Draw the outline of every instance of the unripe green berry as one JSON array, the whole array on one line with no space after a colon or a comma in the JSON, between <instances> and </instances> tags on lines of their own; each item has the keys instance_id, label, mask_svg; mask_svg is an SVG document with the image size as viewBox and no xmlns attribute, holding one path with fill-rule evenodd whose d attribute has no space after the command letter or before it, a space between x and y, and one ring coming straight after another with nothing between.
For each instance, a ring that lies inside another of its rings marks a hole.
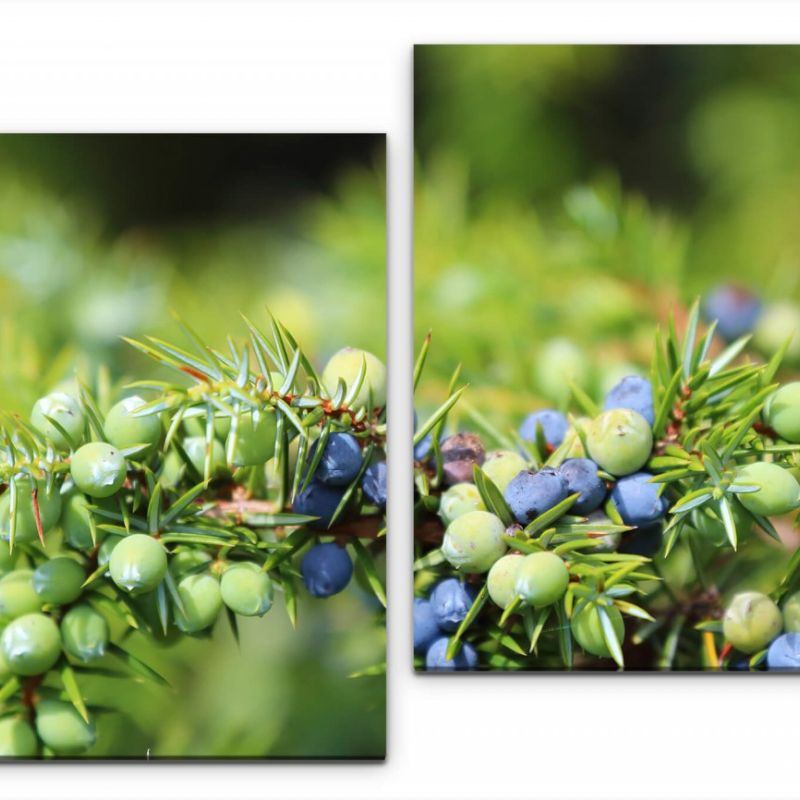
<instances>
[{"instance_id":1,"label":"unripe green berry","mask_svg":"<svg viewBox=\"0 0 800 800\"><path fill-rule=\"evenodd\" d=\"M145 534L132 534L125 537L114 547L109 560L109 569L112 579L117 586L132 594L139 594L154 590L165 576L167 568L167 557L163 546L157 539Z\"/></svg>"},{"instance_id":2,"label":"unripe green berry","mask_svg":"<svg viewBox=\"0 0 800 800\"><path fill-rule=\"evenodd\" d=\"M80 550L88 550L93 546L90 521L91 515L88 509L89 503L81 492L73 492L63 498L60 525L63 532L65 541L71 546Z\"/></svg>"},{"instance_id":3,"label":"unripe green berry","mask_svg":"<svg viewBox=\"0 0 800 800\"><path fill-rule=\"evenodd\" d=\"M32 409L30 420L33 427L54 445L56 449L65 451L77 448L83 440L85 425L85 418L82 408L76 399L68 394L61 392L55 392L38 399ZM69 441L64 435L47 417L54 420L61 426L69 437Z\"/></svg>"},{"instance_id":4,"label":"unripe green berry","mask_svg":"<svg viewBox=\"0 0 800 800\"><path fill-rule=\"evenodd\" d=\"M727 533L723 522L718 516L712 515L708 509L701 507L691 513L692 526L697 530L703 542L715 546L722 546L728 543ZM737 535L737 540L741 541L752 529L752 518L735 502L731 502L730 506Z\"/></svg>"},{"instance_id":5,"label":"unripe green berry","mask_svg":"<svg viewBox=\"0 0 800 800\"><path fill-rule=\"evenodd\" d=\"M127 467L125 459L119 450L113 446L103 442L91 442L84 445L73 454L71 462L71 474L77 488L84 493L96 498L104 498L115 494L122 486L125 480Z\"/></svg>"},{"instance_id":6,"label":"unripe green berry","mask_svg":"<svg viewBox=\"0 0 800 800\"><path fill-rule=\"evenodd\" d=\"M4 654L2 647L0 647L0 687L4 682L14 674Z\"/></svg>"},{"instance_id":7,"label":"unripe green berry","mask_svg":"<svg viewBox=\"0 0 800 800\"><path fill-rule=\"evenodd\" d=\"M38 566L34 572L32 580L34 589L44 603L56 605L64 605L74 602L81 594L83 581L86 577L85 569L74 559L67 557L58 557L49 560Z\"/></svg>"},{"instance_id":8,"label":"unripe green berry","mask_svg":"<svg viewBox=\"0 0 800 800\"><path fill-rule=\"evenodd\" d=\"M65 615L61 622L61 633L64 651L74 658L82 662L87 663L104 655L110 638L109 626L104 616L87 604L81 604L71 608Z\"/></svg>"},{"instance_id":9,"label":"unripe green berry","mask_svg":"<svg viewBox=\"0 0 800 800\"><path fill-rule=\"evenodd\" d=\"M779 608L768 596L760 592L748 591L735 595L723 615L723 632L726 639L738 650L747 654L752 654L765 647L781 632L783 621Z\"/></svg>"},{"instance_id":10,"label":"unripe green berry","mask_svg":"<svg viewBox=\"0 0 800 800\"><path fill-rule=\"evenodd\" d=\"M6 717L0 720L0 758L29 758L37 755L38 743L35 733L28 722L18 717Z\"/></svg>"},{"instance_id":11,"label":"unripe green berry","mask_svg":"<svg viewBox=\"0 0 800 800\"><path fill-rule=\"evenodd\" d=\"M18 569L4 576L0 581L0 619L14 619L23 615L41 610L43 602L40 596L36 593L33 583L33 572L28 569Z\"/></svg>"},{"instance_id":12,"label":"unripe green berry","mask_svg":"<svg viewBox=\"0 0 800 800\"><path fill-rule=\"evenodd\" d=\"M585 385L589 377L590 365L582 349L567 338L555 338L544 343L535 362L535 376L537 385L544 395L559 403L568 400L570 396L570 383Z\"/></svg>"},{"instance_id":13,"label":"unripe green berry","mask_svg":"<svg viewBox=\"0 0 800 800\"><path fill-rule=\"evenodd\" d=\"M800 310L794 303L786 301L769 304L761 313L753 334L753 343L765 354L771 355L778 351L785 343L787 339L791 340L785 355L786 360L795 363L800 361Z\"/></svg>"},{"instance_id":14,"label":"unripe green berry","mask_svg":"<svg viewBox=\"0 0 800 800\"><path fill-rule=\"evenodd\" d=\"M176 607L175 612L175 623L180 630L186 633L196 633L209 627L215 622L222 608L222 599L219 582L214 576L207 574L185 576L178 585L178 592L184 609Z\"/></svg>"},{"instance_id":15,"label":"unripe green berry","mask_svg":"<svg viewBox=\"0 0 800 800\"><path fill-rule=\"evenodd\" d=\"M753 513L765 516L785 514L800 506L800 483L787 469L770 462L757 462L739 467L736 472L736 483L759 486L758 492L738 493L738 498L744 507Z\"/></svg>"},{"instance_id":16,"label":"unripe green berry","mask_svg":"<svg viewBox=\"0 0 800 800\"><path fill-rule=\"evenodd\" d=\"M572 616L570 626L573 637L586 652L599 657L609 658L611 654L604 637L602 623L597 604L589 603ZM614 605L604 606L618 641L622 641L624 634L624 623L620 612Z\"/></svg>"},{"instance_id":17,"label":"unripe green berry","mask_svg":"<svg viewBox=\"0 0 800 800\"><path fill-rule=\"evenodd\" d=\"M564 437L562 444L559 449L563 455L563 460L586 457L585 450L578 431L585 432L591 423L591 419L587 417L579 417L574 421L573 425L569 427Z\"/></svg>"},{"instance_id":18,"label":"unripe green berry","mask_svg":"<svg viewBox=\"0 0 800 800\"><path fill-rule=\"evenodd\" d=\"M504 609L516 598L516 579L523 557L516 553L505 555L493 564L487 575L487 588L489 596L496 605Z\"/></svg>"},{"instance_id":19,"label":"unripe green berry","mask_svg":"<svg viewBox=\"0 0 800 800\"><path fill-rule=\"evenodd\" d=\"M782 611L783 625L784 631L788 633L800 632L800 590L789 596L784 602Z\"/></svg>"},{"instance_id":20,"label":"unripe green berry","mask_svg":"<svg viewBox=\"0 0 800 800\"><path fill-rule=\"evenodd\" d=\"M69 703L56 700L41 700L36 709L36 731L45 745L59 755L76 755L85 752L95 743L96 733L93 722L86 723L74 707Z\"/></svg>"},{"instance_id":21,"label":"unripe green berry","mask_svg":"<svg viewBox=\"0 0 800 800\"><path fill-rule=\"evenodd\" d=\"M438 513L444 524L448 525L462 515L471 511L485 511L486 507L476 486L472 483L459 483L450 487L441 495Z\"/></svg>"},{"instance_id":22,"label":"unripe green berry","mask_svg":"<svg viewBox=\"0 0 800 800\"><path fill-rule=\"evenodd\" d=\"M50 617L40 613L31 613L19 617L10 623L3 632L0 642L5 658L11 670L17 675L28 676L41 674L49 670L57 661L61 652L61 642L59 630L55 623Z\"/></svg>"},{"instance_id":23,"label":"unripe green berry","mask_svg":"<svg viewBox=\"0 0 800 800\"><path fill-rule=\"evenodd\" d=\"M515 586L515 593L520 596L525 603L537 608L550 605L560 599L565 593L569 580L569 572L562 559L554 553L545 551L524 556L518 568Z\"/></svg>"},{"instance_id":24,"label":"unripe green berry","mask_svg":"<svg viewBox=\"0 0 800 800\"><path fill-rule=\"evenodd\" d=\"M16 560L15 556L17 551L13 553L9 551L8 547L0 546L0 578L13 570Z\"/></svg>"},{"instance_id":25,"label":"unripe green berry","mask_svg":"<svg viewBox=\"0 0 800 800\"><path fill-rule=\"evenodd\" d=\"M627 409L612 409L602 413L590 423L586 432L586 437L589 456L603 469L614 475L622 476L634 473L646 463L650 456L653 444L652 431L646 420L637 412Z\"/></svg>"},{"instance_id":26,"label":"unripe green berry","mask_svg":"<svg viewBox=\"0 0 800 800\"><path fill-rule=\"evenodd\" d=\"M276 414L272 411L261 411L256 421L252 413L246 413L239 417L235 440L231 455L231 463L235 466L256 466L263 465L274 456L277 430ZM229 453L232 434L229 434L228 447Z\"/></svg>"},{"instance_id":27,"label":"unripe green berry","mask_svg":"<svg viewBox=\"0 0 800 800\"><path fill-rule=\"evenodd\" d=\"M174 552L169 561L169 569L171 573L177 580L190 573L199 572L199 568L209 566L213 559L206 551L200 550L193 547L181 548Z\"/></svg>"},{"instance_id":28,"label":"unripe green berry","mask_svg":"<svg viewBox=\"0 0 800 800\"><path fill-rule=\"evenodd\" d=\"M180 481L185 470L185 463L178 451L171 448L164 458L159 477L159 483L166 488L174 488Z\"/></svg>"},{"instance_id":29,"label":"unripe green berry","mask_svg":"<svg viewBox=\"0 0 800 800\"><path fill-rule=\"evenodd\" d=\"M184 427L187 434L192 437L200 437L205 439L206 423L206 414L199 415L184 417ZM213 422L214 436L220 439L226 438L230 430L231 424L231 417L215 414Z\"/></svg>"},{"instance_id":30,"label":"unripe green berry","mask_svg":"<svg viewBox=\"0 0 800 800\"><path fill-rule=\"evenodd\" d=\"M139 460L154 451L161 439L162 429L160 418L157 413L140 416L135 416L135 412L147 403L141 396L134 395L123 399L117 403L111 408L106 416L104 424L104 433L109 442L119 449L124 449L139 445L147 445L146 449L133 456Z\"/></svg>"},{"instance_id":31,"label":"unripe green berry","mask_svg":"<svg viewBox=\"0 0 800 800\"><path fill-rule=\"evenodd\" d=\"M220 588L223 601L227 607L236 613L245 616L261 616L271 609L273 598L273 586L268 574L252 562L241 562L232 565L223 573L220 583Z\"/></svg>"},{"instance_id":32,"label":"unripe green berry","mask_svg":"<svg viewBox=\"0 0 800 800\"><path fill-rule=\"evenodd\" d=\"M360 389L351 405L355 409L368 406L370 393L372 394L373 407L378 408L386 405L386 367L375 355L367 351L347 346L334 354L324 368L321 379L331 397L336 393L339 379L343 380L348 389L354 384L364 362L366 363L366 373Z\"/></svg>"},{"instance_id":33,"label":"unripe green berry","mask_svg":"<svg viewBox=\"0 0 800 800\"><path fill-rule=\"evenodd\" d=\"M766 423L782 438L791 443L800 443L800 382L792 382L777 389L767 400L764 407L763 416Z\"/></svg>"},{"instance_id":34,"label":"unripe green berry","mask_svg":"<svg viewBox=\"0 0 800 800\"><path fill-rule=\"evenodd\" d=\"M16 499L16 520L15 541L20 543L33 542L39 538L35 514L31 479L27 476L16 479L17 492ZM46 481L38 481L36 485L39 514L43 534L45 534L57 524L61 511L61 497L54 485L48 490ZM0 497L0 538L8 541L10 537L10 489Z\"/></svg>"},{"instance_id":35,"label":"unripe green berry","mask_svg":"<svg viewBox=\"0 0 800 800\"><path fill-rule=\"evenodd\" d=\"M481 469L502 493L512 479L520 472L528 469L528 464L518 453L508 450L496 450L488 452Z\"/></svg>"},{"instance_id":36,"label":"unripe green berry","mask_svg":"<svg viewBox=\"0 0 800 800\"><path fill-rule=\"evenodd\" d=\"M109 563L111 555L116 547L125 537L114 534L113 533L104 539L98 550L98 566L102 567Z\"/></svg>"},{"instance_id":37,"label":"unripe green berry","mask_svg":"<svg viewBox=\"0 0 800 800\"><path fill-rule=\"evenodd\" d=\"M198 436L185 439L182 443L183 448L191 463L200 475L204 475L206 448L206 437ZM211 448L210 476L215 477L227 472L225 453L223 446L217 439L212 439Z\"/></svg>"},{"instance_id":38,"label":"unripe green berry","mask_svg":"<svg viewBox=\"0 0 800 800\"><path fill-rule=\"evenodd\" d=\"M446 560L457 569L466 573L486 573L496 561L505 554L507 547L502 538L505 533L505 528L501 520L495 515L485 511L471 511L455 519L448 527L445 533L441 549Z\"/></svg>"}]
</instances>

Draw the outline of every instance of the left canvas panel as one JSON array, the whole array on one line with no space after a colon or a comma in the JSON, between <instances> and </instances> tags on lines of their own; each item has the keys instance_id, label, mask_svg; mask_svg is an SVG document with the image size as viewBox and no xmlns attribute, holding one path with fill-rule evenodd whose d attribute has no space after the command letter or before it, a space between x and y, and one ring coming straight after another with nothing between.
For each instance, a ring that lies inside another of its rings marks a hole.
<instances>
[{"instance_id":1,"label":"left canvas panel","mask_svg":"<svg viewBox=\"0 0 800 800\"><path fill-rule=\"evenodd\" d=\"M385 232L385 136L379 135L21 135L0 135L0 757L15 759L92 758L383 758L385 753L385 507L386 503Z\"/></svg>"}]
</instances>

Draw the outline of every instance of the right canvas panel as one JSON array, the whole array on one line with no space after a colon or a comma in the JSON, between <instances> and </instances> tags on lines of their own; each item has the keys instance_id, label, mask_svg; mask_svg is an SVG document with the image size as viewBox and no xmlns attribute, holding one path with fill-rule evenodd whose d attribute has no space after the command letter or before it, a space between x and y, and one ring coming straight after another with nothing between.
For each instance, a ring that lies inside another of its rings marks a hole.
<instances>
[{"instance_id":1,"label":"right canvas panel","mask_svg":"<svg viewBox=\"0 0 800 800\"><path fill-rule=\"evenodd\" d=\"M800 586L797 518L800 505L800 147L800 48L788 46L420 46L415 51L415 325L414 550L414 665L419 671L482 670L784 671L800 668Z\"/></svg>"}]
</instances>

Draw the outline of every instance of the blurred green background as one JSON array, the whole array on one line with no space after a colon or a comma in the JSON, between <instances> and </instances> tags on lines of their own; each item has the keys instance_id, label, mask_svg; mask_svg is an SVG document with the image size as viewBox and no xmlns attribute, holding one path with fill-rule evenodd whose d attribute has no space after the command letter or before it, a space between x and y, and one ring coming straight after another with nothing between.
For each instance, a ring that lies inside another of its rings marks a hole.
<instances>
[{"instance_id":1,"label":"blurred green background","mask_svg":"<svg viewBox=\"0 0 800 800\"><path fill-rule=\"evenodd\" d=\"M266 307L284 322L319 366L342 345L363 347L385 359L385 136L379 135L1 135L0 140L0 409L27 414L36 398L78 369L90 377L102 363L114 382L154 376L154 365L118 339L149 334L176 341L180 335L170 313L173 309L213 345L225 348L227 335L244 342L242 312L259 324L266 320ZM98 721L98 743L89 756L174 757L383 757L385 746L385 677L348 677L385 659L385 630L369 595L354 582L347 591L327 601L301 597L297 631L292 629L280 602L261 620L242 620L240 649L222 620L211 640L188 639L166 648L133 636L129 648L166 674L174 689L95 678L86 686L91 701L126 709L127 715L102 715Z\"/></svg>"},{"instance_id":2,"label":"blurred green background","mask_svg":"<svg viewBox=\"0 0 800 800\"><path fill-rule=\"evenodd\" d=\"M505 426L513 426L533 407L567 403L566 379L574 378L597 396L618 378L650 362L654 322L662 321L720 282L732 281L759 293L765 301L800 300L800 70L800 47L784 46L425 46L415 48L415 340L433 329L433 346L418 402L423 408L441 401L449 375L459 361L470 386L467 401Z\"/></svg>"}]
</instances>

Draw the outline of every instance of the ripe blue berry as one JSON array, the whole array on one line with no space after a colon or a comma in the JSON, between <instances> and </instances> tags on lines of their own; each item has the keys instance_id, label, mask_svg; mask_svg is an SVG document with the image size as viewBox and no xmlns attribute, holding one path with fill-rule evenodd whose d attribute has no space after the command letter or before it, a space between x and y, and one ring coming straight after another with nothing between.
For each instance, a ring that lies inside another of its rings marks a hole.
<instances>
[{"instance_id":1,"label":"ripe blue berry","mask_svg":"<svg viewBox=\"0 0 800 800\"><path fill-rule=\"evenodd\" d=\"M117 448L103 442L90 442L79 448L72 456L70 469L73 480L78 489L91 497L102 498L108 497L114 494L121 488L126 476L126 460Z\"/></svg>"},{"instance_id":2,"label":"ripe blue berry","mask_svg":"<svg viewBox=\"0 0 800 800\"><path fill-rule=\"evenodd\" d=\"M106 416L104 424L104 433L109 442L119 449L124 449L139 445L146 445L146 449L132 456L136 459L142 459L156 448L161 438L162 428L160 418L157 413L140 416L136 416L136 411L146 405L146 401L140 396L134 395L122 399L111 408Z\"/></svg>"},{"instance_id":3,"label":"ripe blue berry","mask_svg":"<svg viewBox=\"0 0 800 800\"><path fill-rule=\"evenodd\" d=\"M307 523L309 527L320 529L328 529L336 509L344 496L345 488L329 486L317 480L311 480L308 486L295 497L292 506L293 511L298 514L317 517L317 520Z\"/></svg>"},{"instance_id":4,"label":"ripe blue berry","mask_svg":"<svg viewBox=\"0 0 800 800\"><path fill-rule=\"evenodd\" d=\"M767 654L767 665L770 670L796 670L800 669L800 633L794 632L790 632L779 636L773 640L769 647Z\"/></svg>"},{"instance_id":5,"label":"ripe blue berry","mask_svg":"<svg viewBox=\"0 0 800 800\"><path fill-rule=\"evenodd\" d=\"M651 482L653 475L643 472L639 472L619 479L612 490L611 495L612 502L626 525L641 527L662 519L666 513L669 504L666 498L660 492L661 484Z\"/></svg>"},{"instance_id":6,"label":"ripe blue berry","mask_svg":"<svg viewBox=\"0 0 800 800\"><path fill-rule=\"evenodd\" d=\"M478 659L477 653L470 643L463 642L459 651L452 660L446 659L446 653L449 641L447 637L441 637L433 642L428 649L426 655L426 669L433 671L463 671L477 669Z\"/></svg>"},{"instance_id":7,"label":"ripe blue berry","mask_svg":"<svg viewBox=\"0 0 800 800\"><path fill-rule=\"evenodd\" d=\"M319 463L314 474L314 478L329 486L346 486L350 484L359 472L362 464L362 452L357 439L349 433L334 433L329 436ZM313 459L319 442L315 442L309 453L309 460Z\"/></svg>"},{"instance_id":8,"label":"ripe blue berry","mask_svg":"<svg viewBox=\"0 0 800 800\"><path fill-rule=\"evenodd\" d=\"M738 494L738 498L744 507L753 513L765 516L781 515L800 507L800 485L790 471L774 463L768 462L755 462L738 468L736 474L736 483L758 486L758 491Z\"/></svg>"},{"instance_id":9,"label":"ripe blue berry","mask_svg":"<svg viewBox=\"0 0 800 800\"><path fill-rule=\"evenodd\" d=\"M552 409L545 409L528 414L519 429L519 435L526 441L535 442L537 438L537 428L541 427L546 444L553 449L557 448L563 441L569 426L567 419L562 413Z\"/></svg>"},{"instance_id":10,"label":"ripe blue berry","mask_svg":"<svg viewBox=\"0 0 800 800\"><path fill-rule=\"evenodd\" d=\"M640 469L649 459L653 444L652 431L648 422L642 415L629 409L614 409L603 412L589 424L586 430L588 456L604 470L616 476L628 475Z\"/></svg>"},{"instance_id":11,"label":"ripe blue berry","mask_svg":"<svg viewBox=\"0 0 800 800\"><path fill-rule=\"evenodd\" d=\"M629 409L638 413L652 426L655 420L652 385L648 380L637 375L631 375L625 377L608 392L604 400L604 410L621 409Z\"/></svg>"},{"instance_id":12,"label":"ripe blue berry","mask_svg":"<svg viewBox=\"0 0 800 800\"><path fill-rule=\"evenodd\" d=\"M569 512L582 515L590 513L599 507L605 498L607 489L605 482L598 476L598 467L593 461L583 458L573 458L567 460L558 468L558 472L567 484L567 494L571 495L577 492L581 493Z\"/></svg>"},{"instance_id":13,"label":"ripe blue berry","mask_svg":"<svg viewBox=\"0 0 800 800\"><path fill-rule=\"evenodd\" d=\"M771 598L761 592L747 591L734 595L723 616L723 632L726 639L738 650L747 654L755 653L768 645L781 631L783 622L780 610Z\"/></svg>"},{"instance_id":14,"label":"ripe blue berry","mask_svg":"<svg viewBox=\"0 0 800 800\"><path fill-rule=\"evenodd\" d=\"M546 466L537 472L527 471L520 472L508 485L504 493L504 497L516 519L521 525L527 525L538 516L564 500L568 495L567 483L557 471Z\"/></svg>"},{"instance_id":15,"label":"ripe blue berry","mask_svg":"<svg viewBox=\"0 0 800 800\"><path fill-rule=\"evenodd\" d=\"M387 479L388 475L386 461L378 461L369 465L365 471L361 483L362 489L369 502L381 509L386 508L387 498Z\"/></svg>"},{"instance_id":16,"label":"ripe blue berry","mask_svg":"<svg viewBox=\"0 0 800 800\"><path fill-rule=\"evenodd\" d=\"M621 537L621 542L617 548L620 553L632 554L651 557L659 551L663 543L663 523L659 521L625 533Z\"/></svg>"},{"instance_id":17,"label":"ripe blue berry","mask_svg":"<svg viewBox=\"0 0 800 800\"><path fill-rule=\"evenodd\" d=\"M441 443L441 453L443 468L444 481L449 486L459 483L473 481L473 465L483 465L485 458L485 449L479 437L471 433L459 433L445 438Z\"/></svg>"},{"instance_id":18,"label":"ripe blue berry","mask_svg":"<svg viewBox=\"0 0 800 800\"><path fill-rule=\"evenodd\" d=\"M429 432L418 444L414 446L414 457L415 461L422 462L426 461L432 454L432 436Z\"/></svg>"},{"instance_id":19,"label":"ripe blue berry","mask_svg":"<svg viewBox=\"0 0 800 800\"><path fill-rule=\"evenodd\" d=\"M345 549L332 542L314 545L303 557L301 565L301 572L306 587L310 594L316 597L325 598L342 591L350 582L353 572L353 563Z\"/></svg>"},{"instance_id":20,"label":"ripe blue berry","mask_svg":"<svg viewBox=\"0 0 800 800\"><path fill-rule=\"evenodd\" d=\"M416 653L425 652L435 639L441 636L441 631L434 616L430 601L422 598L415 598L413 606L413 646Z\"/></svg>"},{"instance_id":21,"label":"ripe blue berry","mask_svg":"<svg viewBox=\"0 0 800 800\"><path fill-rule=\"evenodd\" d=\"M486 511L472 511L457 517L446 529L441 548L443 554L448 562L457 569L465 573L486 573L495 562L506 553L507 547L502 538L505 533L505 527L498 517Z\"/></svg>"},{"instance_id":22,"label":"ripe blue berry","mask_svg":"<svg viewBox=\"0 0 800 800\"><path fill-rule=\"evenodd\" d=\"M762 303L756 296L744 289L733 285L720 285L709 294L704 303L704 315L709 322L717 321L717 330L722 337L728 341L734 340L752 331L761 315Z\"/></svg>"},{"instance_id":23,"label":"ripe blue berry","mask_svg":"<svg viewBox=\"0 0 800 800\"><path fill-rule=\"evenodd\" d=\"M476 596L476 592L472 586L466 585L456 578L449 578L437 583L430 595L430 603L434 618L439 628L445 631L455 631L466 616Z\"/></svg>"}]
</instances>

